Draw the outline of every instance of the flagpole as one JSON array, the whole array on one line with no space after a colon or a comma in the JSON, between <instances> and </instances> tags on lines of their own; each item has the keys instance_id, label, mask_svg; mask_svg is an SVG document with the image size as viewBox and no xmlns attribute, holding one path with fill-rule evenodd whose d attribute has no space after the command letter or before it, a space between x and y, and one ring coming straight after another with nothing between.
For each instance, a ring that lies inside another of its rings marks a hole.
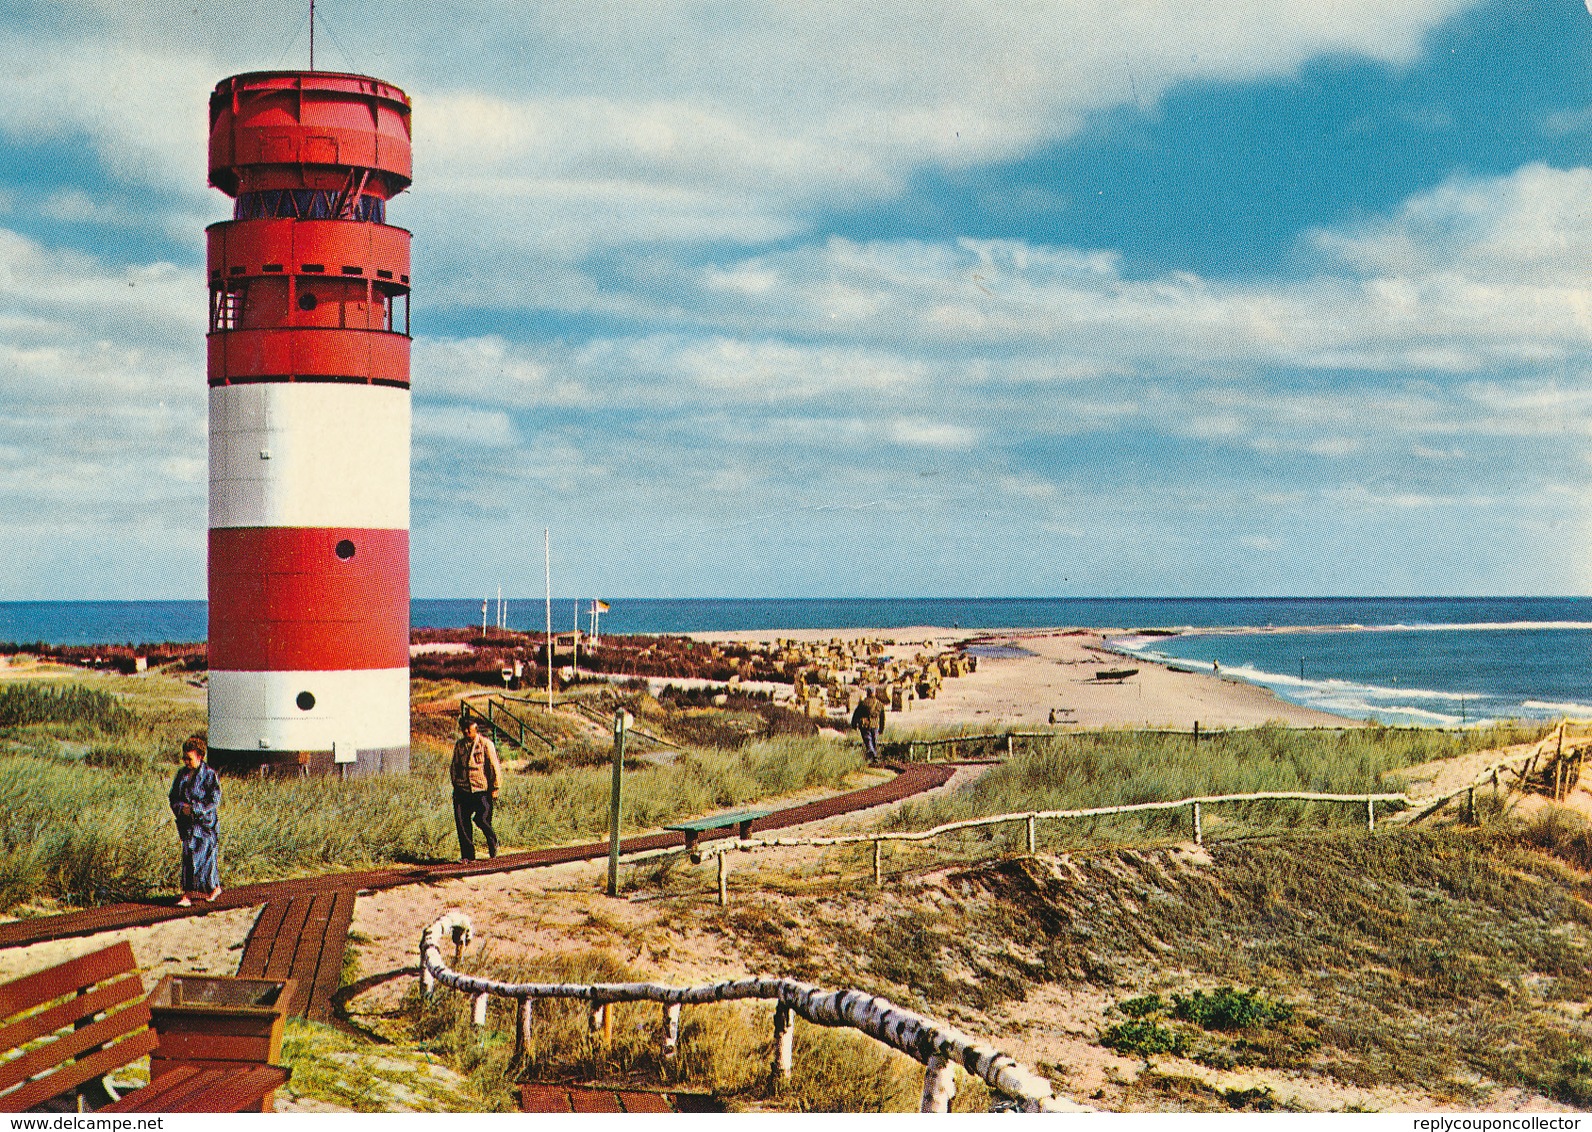
<instances>
[{"instance_id":1,"label":"flagpole","mask_svg":"<svg viewBox=\"0 0 1592 1132\"><path fill-rule=\"evenodd\" d=\"M551 712L553 706L553 674L554 652L552 634L550 564L550 528L544 528L544 553L546 584L546 626L548 673L548 707Z\"/></svg>"},{"instance_id":2,"label":"flagpole","mask_svg":"<svg viewBox=\"0 0 1592 1132\"><path fill-rule=\"evenodd\" d=\"M572 644L573 652L572 664L575 676L578 680L578 653L579 631L579 618L578 599L575 599L573 606L573 629Z\"/></svg>"}]
</instances>

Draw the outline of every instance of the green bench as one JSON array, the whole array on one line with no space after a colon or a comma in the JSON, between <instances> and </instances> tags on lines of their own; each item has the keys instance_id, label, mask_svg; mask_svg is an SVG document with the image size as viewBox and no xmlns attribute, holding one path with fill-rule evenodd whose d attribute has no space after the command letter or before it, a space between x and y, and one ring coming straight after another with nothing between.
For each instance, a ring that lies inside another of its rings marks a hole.
<instances>
[{"instance_id":1,"label":"green bench","mask_svg":"<svg viewBox=\"0 0 1592 1132\"><path fill-rule=\"evenodd\" d=\"M689 821L666 825L664 829L683 833L685 837L685 846L688 852L695 854L699 838L704 834L732 827L738 827L738 835L742 840L750 837L752 823L771 814L773 810L745 810L693 819Z\"/></svg>"}]
</instances>

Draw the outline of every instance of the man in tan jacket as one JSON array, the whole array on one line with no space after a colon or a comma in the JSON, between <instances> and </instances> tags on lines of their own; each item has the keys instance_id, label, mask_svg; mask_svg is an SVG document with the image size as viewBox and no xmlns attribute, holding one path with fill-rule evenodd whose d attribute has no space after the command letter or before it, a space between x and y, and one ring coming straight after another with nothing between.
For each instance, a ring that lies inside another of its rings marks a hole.
<instances>
[{"instance_id":1,"label":"man in tan jacket","mask_svg":"<svg viewBox=\"0 0 1592 1132\"><path fill-rule=\"evenodd\" d=\"M868 761L872 763L878 760L878 740L885 724L886 710L883 702L876 695L874 690L870 688L865 697L859 703L852 716L852 726L858 728Z\"/></svg>"},{"instance_id":2,"label":"man in tan jacket","mask_svg":"<svg viewBox=\"0 0 1592 1132\"><path fill-rule=\"evenodd\" d=\"M453 807L462 860L476 860L472 823L480 828L485 837L488 856L495 858L498 850L498 840L492 826L493 807L501 785L502 769L493 741L480 734L476 720L460 718L462 736L455 744L450 770L453 792Z\"/></svg>"}]
</instances>

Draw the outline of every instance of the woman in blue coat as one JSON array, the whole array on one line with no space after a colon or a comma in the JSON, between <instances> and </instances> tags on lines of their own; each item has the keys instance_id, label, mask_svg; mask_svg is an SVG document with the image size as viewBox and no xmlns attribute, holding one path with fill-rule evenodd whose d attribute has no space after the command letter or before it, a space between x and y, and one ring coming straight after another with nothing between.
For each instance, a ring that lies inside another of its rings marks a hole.
<instances>
[{"instance_id":1,"label":"woman in blue coat","mask_svg":"<svg viewBox=\"0 0 1592 1132\"><path fill-rule=\"evenodd\" d=\"M194 735L184 742L181 756L182 764L175 777L169 793L169 800L183 847L182 866L183 893L177 904L184 907L192 904L190 894L204 894L206 901L214 901L222 892L219 880L219 806L221 794L219 780L214 770L206 763L207 745L203 738Z\"/></svg>"}]
</instances>

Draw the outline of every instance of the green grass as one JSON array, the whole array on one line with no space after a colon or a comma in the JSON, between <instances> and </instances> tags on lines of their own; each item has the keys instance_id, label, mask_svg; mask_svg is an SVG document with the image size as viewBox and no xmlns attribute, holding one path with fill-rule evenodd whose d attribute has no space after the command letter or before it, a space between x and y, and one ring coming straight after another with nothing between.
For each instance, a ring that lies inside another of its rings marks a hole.
<instances>
[{"instance_id":1,"label":"green grass","mask_svg":"<svg viewBox=\"0 0 1592 1132\"><path fill-rule=\"evenodd\" d=\"M1180 1056L1213 1069L1261 1072L1287 1097L1294 1079L1334 1086L1413 1088L1434 1102L1488 1107L1510 1087L1582 1106L1592 1097L1592 963L1592 882L1580 857L1592 826L1571 812L1520 820L1496 814L1483 829L1423 826L1288 832L1211 843L1202 855L1171 846L1083 846L1061 857L1015 855L889 879L883 894L859 870L756 893L744 879L733 906L704 921L746 965L828 984L839 980L990 1037L996 1043L1038 1003L1108 992L1118 1005L1098 1021L1100 1040L1137 1058ZM1126 1088L1109 1096L1109 1105L1248 1107L1284 1104L1284 1096L1154 1095Z\"/></svg>"},{"instance_id":2,"label":"green grass","mask_svg":"<svg viewBox=\"0 0 1592 1132\"><path fill-rule=\"evenodd\" d=\"M1354 1085L1412 1085L1467 1104L1485 1100L1477 1081L1567 1096L1584 1087L1585 1003L1592 995L1592 880L1536 846L1531 824L1502 824L1488 829L1349 831L1219 843L1210 847L1211 864L1191 866L1169 850L1087 850L1072 854L1064 870L1041 859L1011 858L950 876L961 902L951 911L936 908L935 941L915 964L901 963L900 930L920 923L922 911L911 905L872 928L866 969L905 980L928 1008L968 999L973 990L933 976L934 971L972 971L980 985L1014 987L1007 997L1020 1001L1031 986L1053 981L1125 989L1119 1012L1127 1016L1108 1044L1146 1053L1180 1016L1209 1033L1182 1032L1188 1056L1222 1069L1243 1065L1319 1073ZM1169 983L1217 985L1215 992L1163 994ZM1246 993L1230 989L1241 980L1260 988Z\"/></svg>"},{"instance_id":3,"label":"green grass","mask_svg":"<svg viewBox=\"0 0 1592 1132\"><path fill-rule=\"evenodd\" d=\"M83 905L173 890L180 852L166 798L171 771L130 766L98 767L37 752L0 757L0 910L47 898ZM457 852L444 752L440 745L419 744L408 776L373 779L223 779L222 827L222 882L227 885L346 868L456 858ZM625 828L630 832L706 811L811 788L836 786L863 763L856 751L819 740L788 739L750 744L735 752L689 752L668 766L645 766L625 774ZM606 768L511 776L499 800L495 824L504 846L527 848L601 838L606 831L610 776Z\"/></svg>"},{"instance_id":4,"label":"green grass","mask_svg":"<svg viewBox=\"0 0 1592 1132\"><path fill-rule=\"evenodd\" d=\"M132 721L132 714L109 692L75 684L61 685L22 683L0 685L0 728L6 728L55 723L73 724L103 732L116 733L126 730Z\"/></svg>"},{"instance_id":5,"label":"green grass","mask_svg":"<svg viewBox=\"0 0 1592 1132\"><path fill-rule=\"evenodd\" d=\"M377 1046L326 1025L295 1018L286 1022L281 1061L293 1071L289 1082L279 1093L279 1100L305 1097L357 1112L383 1112L404 1111L443 1112L493 1110L475 1081L460 1079L435 1056L389 1044Z\"/></svg>"},{"instance_id":6,"label":"green grass","mask_svg":"<svg viewBox=\"0 0 1592 1132\"><path fill-rule=\"evenodd\" d=\"M90 766L121 770L153 769L173 766L182 740L206 726L203 696L179 679L161 673L137 677L94 675L94 687L81 684L0 684L0 704L9 705L0 711L0 753L67 757Z\"/></svg>"},{"instance_id":7,"label":"green grass","mask_svg":"<svg viewBox=\"0 0 1592 1132\"><path fill-rule=\"evenodd\" d=\"M1286 791L1330 793L1397 793L1402 787L1397 771L1422 762L1539 738L1543 729L1503 727L1455 734L1371 728L1316 732L1269 727L1202 739L1196 747L1190 737L1110 731L1059 734L1049 739L1020 741L1014 756L986 773L965 790L903 805L886 820L887 829L922 829L949 822L1013 812L1118 806L1204 795ZM1303 828L1344 828L1365 823L1364 808L1329 803L1257 802L1205 806L1203 817L1208 837ZM1187 839L1191 833L1189 812L1180 810L1040 824L1041 841L1053 846L1119 841ZM1020 826L980 830L935 843L952 852L1011 850L1022 841Z\"/></svg>"}]
</instances>

